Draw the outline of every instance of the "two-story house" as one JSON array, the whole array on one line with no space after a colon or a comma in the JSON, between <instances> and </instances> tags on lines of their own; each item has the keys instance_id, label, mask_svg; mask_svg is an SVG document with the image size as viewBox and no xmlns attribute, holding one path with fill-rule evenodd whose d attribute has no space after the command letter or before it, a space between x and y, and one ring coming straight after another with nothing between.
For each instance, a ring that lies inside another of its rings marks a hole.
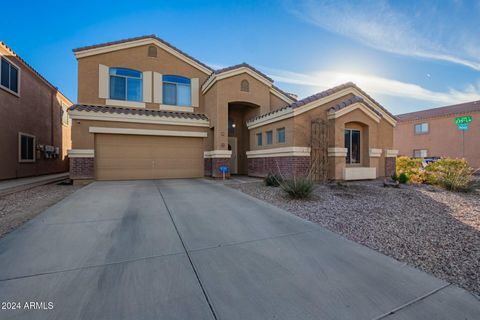
<instances>
[{"instance_id":1,"label":"two-story house","mask_svg":"<svg viewBox=\"0 0 480 320\"><path fill-rule=\"evenodd\" d=\"M67 110L73 104L70 100L4 43L0 41L0 180L64 172L68 172L68 165L67 150L71 148L71 141L70 137L71 125Z\"/></svg>"},{"instance_id":2,"label":"two-story house","mask_svg":"<svg viewBox=\"0 0 480 320\"><path fill-rule=\"evenodd\" d=\"M399 149L399 154L411 157L425 158L426 157L441 157L462 158L466 159L469 165L476 169L480 168L480 100L470 102L424 110L397 115L398 120L398 124L394 132L394 146Z\"/></svg>"},{"instance_id":3,"label":"two-story house","mask_svg":"<svg viewBox=\"0 0 480 320\"><path fill-rule=\"evenodd\" d=\"M179 178L209 176L220 177L222 168L228 167L228 173L261 176L279 171L284 175L303 174L312 169L332 179L368 179L386 175L394 168L396 152L393 148L393 129L397 120L387 110L353 83L347 83L300 100L276 87L271 78L247 64L241 64L219 70L215 70L157 37L152 35L73 49L78 63L78 103L69 110L72 120L71 178L77 181Z\"/></svg>"}]
</instances>

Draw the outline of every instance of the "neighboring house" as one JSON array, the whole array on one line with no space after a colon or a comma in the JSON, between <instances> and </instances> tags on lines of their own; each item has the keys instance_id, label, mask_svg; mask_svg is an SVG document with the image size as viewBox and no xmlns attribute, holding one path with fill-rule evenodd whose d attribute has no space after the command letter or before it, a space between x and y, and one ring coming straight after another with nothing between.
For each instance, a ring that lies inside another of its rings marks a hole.
<instances>
[{"instance_id":1,"label":"neighboring house","mask_svg":"<svg viewBox=\"0 0 480 320\"><path fill-rule=\"evenodd\" d=\"M0 162L0 180L55 173L68 172L67 150L71 148L71 125L67 111L72 104L63 94L2 42L0 42L0 146L1 153Z\"/></svg>"},{"instance_id":2,"label":"neighboring house","mask_svg":"<svg viewBox=\"0 0 480 320\"><path fill-rule=\"evenodd\" d=\"M412 157L442 157L465 158L471 167L480 168L480 100L466 103L436 108L398 115L398 124L395 130L395 135L394 143L400 154Z\"/></svg>"},{"instance_id":3,"label":"neighboring house","mask_svg":"<svg viewBox=\"0 0 480 320\"><path fill-rule=\"evenodd\" d=\"M284 175L303 174L313 164L317 175L321 173L332 179L365 179L388 175L394 170L396 153L393 149L393 129L396 123L394 116L354 84L348 83L298 101L294 95L286 93L273 85L273 80L246 63L218 70L211 68L155 36L146 36L75 49L74 54L78 61L78 103L69 110L72 120L71 178L75 180L104 180L178 178L209 176L222 177L221 166L229 166L229 173L262 176L280 170Z\"/></svg>"}]
</instances>

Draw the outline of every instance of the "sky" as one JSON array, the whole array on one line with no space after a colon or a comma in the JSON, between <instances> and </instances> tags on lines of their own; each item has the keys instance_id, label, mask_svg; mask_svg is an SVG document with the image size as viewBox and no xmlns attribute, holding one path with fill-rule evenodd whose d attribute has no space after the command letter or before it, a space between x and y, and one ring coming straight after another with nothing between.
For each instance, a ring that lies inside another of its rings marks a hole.
<instances>
[{"instance_id":1,"label":"sky","mask_svg":"<svg viewBox=\"0 0 480 320\"><path fill-rule=\"evenodd\" d=\"M302 98L348 81L354 82L392 112L397 114L480 99L480 1L445 0L437 1L325 1L321 0L205 1L141 1L11 1L2 8L17 14L2 15L0 22L0 38L75 103L77 98L77 64L72 52L74 48L143 35L154 34L214 68L246 62L273 78L277 86Z\"/></svg>"}]
</instances>

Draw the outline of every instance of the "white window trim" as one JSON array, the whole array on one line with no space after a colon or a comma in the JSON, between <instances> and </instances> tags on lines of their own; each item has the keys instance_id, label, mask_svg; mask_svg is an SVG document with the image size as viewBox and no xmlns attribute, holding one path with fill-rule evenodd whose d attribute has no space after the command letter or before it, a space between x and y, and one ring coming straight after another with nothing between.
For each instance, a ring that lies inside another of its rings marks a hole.
<instances>
[{"instance_id":1,"label":"white window trim","mask_svg":"<svg viewBox=\"0 0 480 320\"><path fill-rule=\"evenodd\" d=\"M33 135L21 132L19 132L18 135L18 162L21 163L32 163L36 162L36 137ZM28 159L22 159L21 156L21 137L23 136L27 136L33 138L33 158L32 160Z\"/></svg>"},{"instance_id":2,"label":"white window trim","mask_svg":"<svg viewBox=\"0 0 480 320\"><path fill-rule=\"evenodd\" d=\"M194 108L196 107L190 106L184 106L170 105L160 104L159 107L160 110L169 111L189 112L194 112Z\"/></svg>"},{"instance_id":3,"label":"white window trim","mask_svg":"<svg viewBox=\"0 0 480 320\"><path fill-rule=\"evenodd\" d=\"M278 144L285 144L286 142L286 128L284 127L280 127L282 128L277 128L276 131L276 139ZM282 130L284 131L284 141L282 142L279 141L279 131Z\"/></svg>"},{"instance_id":4,"label":"white window trim","mask_svg":"<svg viewBox=\"0 0 480 320\"><path fill-rule=\"evenodd\" d=\"M10 59L5 56L6 55L0 54L0 58L4 58L6 60L11 64L16 67L18 71L18 75L17 84L18 92L13 91L10 89L0 84L0 88L18 97L20 97L21 89L21 68ZM1 74L1 62L0 64L0 76Z\"/></svg>"},{"instance_id":5,"label":"white window trim","mask_svg":"<svg viewBox=\"0 0 480 320\"><path fill-rule=\"evenodd\" d=\"M144 108L146 108L146 106L145 102L131 101L126 100L122 100L106 99L106 105L116 106L125 107Z\"/></svg>"}]
</instances>

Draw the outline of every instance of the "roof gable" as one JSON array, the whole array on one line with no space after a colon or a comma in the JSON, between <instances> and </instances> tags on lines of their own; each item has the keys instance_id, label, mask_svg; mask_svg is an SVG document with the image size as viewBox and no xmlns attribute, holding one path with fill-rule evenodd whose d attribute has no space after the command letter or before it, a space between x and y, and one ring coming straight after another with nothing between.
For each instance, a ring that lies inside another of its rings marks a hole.
<instances>
[{"instance_id":1,"label":"roof gable","mask_svg":"<svg viewBox=\"0 0 480 320\"><path fill-rule=\"evenodd\" d=\"M271 93L274 94L289 104L297 100L294 97L288 94L277 87L273 85L273 79L272 79L257 69L246 63L239 64L224 68L215 70L205 82L202 86L202 93L205 94L217 81L228 78L236 76L244 73L249 75L261 82L270 88Z\"/></svg>"},{"instance_id":2,"label":"roof gable","mask_svg":"<svg viewBox=\"0 0 480 320\"><path fill-rule=\"evenodd\" d=\"M186 62L196 68L208 75L212 74L214 70L205 64L182 51L155 35L147 35L138 37L125 39L121 40L73 49L76 58L78 59L89 56L125 49L135 47L146 45L156 45L167 52Z\"/></svg>"}]
</instances>

